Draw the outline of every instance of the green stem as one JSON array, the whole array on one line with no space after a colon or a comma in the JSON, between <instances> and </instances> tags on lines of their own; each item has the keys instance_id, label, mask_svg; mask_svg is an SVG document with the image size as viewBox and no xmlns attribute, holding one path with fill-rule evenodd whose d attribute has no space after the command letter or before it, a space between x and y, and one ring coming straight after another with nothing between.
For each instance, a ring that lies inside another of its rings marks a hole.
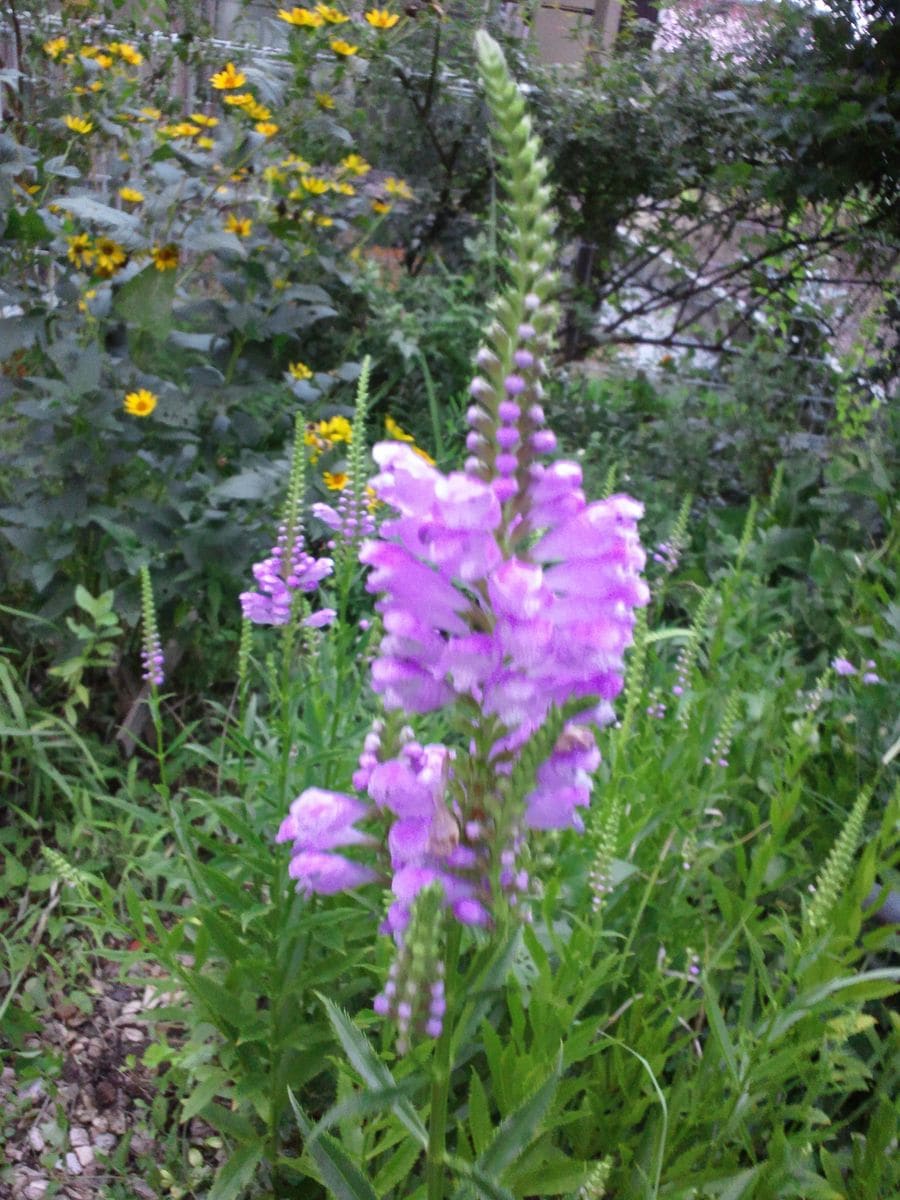
<instances>
[{"instance_id":1,"label":"green stem","mask_svg":"<svg viewBox=\"0 0 900 1200\"><path fill-rule=\"evenodd\" d=\"M438 1040L433 1060L426 1171L427 1200L443 1200L445 1175L447 1118L452 1064L451 1056L454 1034L451 1022L447 1021ZM445 966L445 978L450 985L457 978L462 929L458 922L452 920L447 939ZM448 1012L455 1012L462 997L451 995L450 1000L458 1003L448 1003Z\"/></svg>"}]
</instances>

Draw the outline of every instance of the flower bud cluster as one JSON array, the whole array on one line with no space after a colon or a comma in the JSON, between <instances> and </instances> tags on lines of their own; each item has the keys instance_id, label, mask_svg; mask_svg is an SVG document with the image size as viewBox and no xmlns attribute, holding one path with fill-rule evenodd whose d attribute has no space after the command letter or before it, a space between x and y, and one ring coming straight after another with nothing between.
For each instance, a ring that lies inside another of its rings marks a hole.
<instances>
[{"instance_id":1,"label":"flower bud cluster","mask_svg":"<svg viewBox=\"0 0 900 1200\"><path fill-rule=\"evenodd\" d=\"M417 897L407 931L399 937L397 953L391 965L383 991L374 999L373 1006L376 1012L395 1019L398 1033L397 1050L402 1054L408 1050L412 1034L416 1033L435 1038L441 1034L446 1006L444 966L439 953L442 912L440 888L429 886L421 891Z\"/></svg>"},{"instance_id":2,"label":"flower bud cluster","mask_svg":"<svg viewBox=\"0 0 900 1200\"><path fill-rule=\"evenodd\" d=\"M704 761L705 765L714 765L723 769L729 766L728 754L730 750L734 728L738 715L738 702L737 697L732 695L727 702L721 726Z\"/></svg>"},{"instance_id":3,"label":"flower bud cluster","mask_svg":"<svg viewBox=\"0 0 900 1200\"><path fill-rule=\"evenodd\" d=\"M158 632L150 573L146 566L142 566L140 573L142 610L142 647L141 651L142 671L142 679L155 687L163 686L164 680L164 657Z\"/></svg>"},{"instance_id":4,"label":"flower bud cluster","mask_svg":"<svg viewBox=\"0 0 900 1200\"><path fill-rule=\"evenodd\" d=\"M349 441L349 482L334 506L319 502L312 505L311 512L337 535L330 543L328 548L335 551L342 561L349 557L354 557L362 541L375 532L375 524L366 490L368 467L365 445L365 432L368 407L368 392L371 361L368 357L363 362L357 390L352 431Z\"/></svg>"}]
</instances>

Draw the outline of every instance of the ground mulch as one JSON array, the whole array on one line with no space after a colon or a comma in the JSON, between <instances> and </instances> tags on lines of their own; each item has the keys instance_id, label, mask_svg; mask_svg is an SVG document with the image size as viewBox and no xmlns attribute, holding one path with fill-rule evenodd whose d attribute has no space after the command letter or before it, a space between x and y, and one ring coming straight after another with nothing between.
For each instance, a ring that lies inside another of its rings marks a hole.
<instances>
[{"instance_id":1,"label":"ground mulch","mask_svg":"<svg viewBox=\"0 0 900 1200\"><path fill-rule=\"evenodd\" d=\"M51 1005L43 1014L40 1031L26 1035L15 1053L7 1053L0 1074L0 1128L5 1142L0 1150L0 1200L98 1200L113 1192L140 1200L158 1200L158 1192L146 1181L147 1161L162 1162L161 1148L156 1145L149 1112L156 1090L153 1073L141 1062L143 1053L154 1035L154 1010L178 1002L178 997L160 992L158 972L146 963L124 976L119 962L95 962L91 978L79 987L92 1000L91 1012L50 991ZM35 1074L34 1064L57 1064L57 1069Z\"/></svg>"}]
</instances>

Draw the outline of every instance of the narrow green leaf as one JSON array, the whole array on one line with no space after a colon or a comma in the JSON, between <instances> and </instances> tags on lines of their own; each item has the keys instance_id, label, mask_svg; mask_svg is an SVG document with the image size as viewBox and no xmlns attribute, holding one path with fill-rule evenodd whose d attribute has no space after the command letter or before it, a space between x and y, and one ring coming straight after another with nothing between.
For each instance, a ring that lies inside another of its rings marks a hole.
<instances>
[{"instance_id":1,"label":"narrow green leaf","mask_svg":"<svg viewBox=\"0 0 900 1200\"><path fill-rule=\"evenodd\" d=\"M229 1076L223 1071L214 1071L204 1078L182 1104L180 1120L184 1123L199 1113L217 1097L226 1095Z\"/></svg>"},{"instance_id":2,"label":"narrow green leaf","mask_svg":"<svg viewBox=\"0 0 900 1200\"><path fill-rule=\"evenodd\" d=\"M393 1107L396 1102L408 1100L409 1083L384 1090L369 1090L358 1094L336 1104L316 1123L309 1136L309 1140L315 1140L328 1130L343 1121L382 1112Z\"/></svg>"},{"instance_id":3,"label":"narrow green leaf","mask_svg":"<svg viewBox=\"0 0 900 1200\"><path fill-rule=\"evenodd\" d=\"M485 1174L476 1163L469 1163L453 1157L448 1157L447 1166L464 1181L454 1194L454 1200L468 1200L473 1196L480 1197L484 1200L515 1200L513 1193Z\"/></svg>"},{"instance_id":4,"label":"narrow green leaf","mask_svg":"<svg viewBox=\"0 0 900 1200\"><path fill-rule=\"evenodd\" d=\"M378 1200L378 1196L356 1165L351 1161L337 1141L326 1133L315 1139L311 1138L312 1126L289 1088L288 1096L298 1125L306 1142L306 1149L321 1174L322 1181L337 1200Z\"/></svg>"},{"instance_id":5,"label":"narrow green leaf","mask_svg":"<svg viewBox=\"0 0 900 1200\"><path fill-rule=\"evenodd\" d=\"M376 1091L385 1092L398 1086L391 1073L377 1056L361 1031L353 1024L348 1015L320 993L316 993L323 1004L333 1029L352 1066L368 1086ZM411 1135L416 1138L423 1147L427 1146L428 1138L426 1129L408 1100L396 1100L391 1105L391 1109Z\"/></svg>"},{"instance_id":6,"label":"narrow green leaf","mask_svg":"<svg viewBox=\"0 0 900 1200\"><path fill-rule=\"evenodd\" d=\"M706 996L706 1002L705 1009L713 1037L735 1086L739 1088L741 1083L736 1056L727 1028L719 1007L717 993L709 977L704 977L703 985Z\"/></svg>"}]
</instances>

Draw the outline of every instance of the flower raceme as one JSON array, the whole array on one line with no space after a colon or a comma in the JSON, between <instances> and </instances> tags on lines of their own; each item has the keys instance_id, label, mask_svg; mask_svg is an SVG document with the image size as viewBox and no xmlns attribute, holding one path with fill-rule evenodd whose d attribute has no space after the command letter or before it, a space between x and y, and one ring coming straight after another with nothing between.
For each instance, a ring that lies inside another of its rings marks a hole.
<instances>
[{"instance_id":1,"label":"flower raceme","mask_svg":"<svg viewBox=\"0 0 900 1200\"><path fill-rule=\"evenodd\" d=\"M426 996L412 1005L407 995L426 912L448 913L463 925L492 927L503 904L515 908L530 885L523 863L529 830L581 829L600 755L594 733L613 719L612 703L624 685L624 653L632 641L636 609L649 601L637 525L644 507L625 494L588 502L577 463L548 460L556 446L541 405L543 377L557 319L546 170L523 103L494 42L479 34L479 58L511 192L510 283L495 302L487 342L477 355L464 470L444 473L406 441L379 443L372 452L379 471L370 486L389 515L359 549L384 632L371 670L371 685L389 716L368 733L353 781L357 797L309 789L296 800L278 838L293 843L291 874L304 894L329 893L380 878L394 895L383 927L398 943L397 971L378 999L377 1010L395 1018L404 1044L410 1027L433 1035L441 1023ZM454 743L421 745L403 719L442 711Z\"/></svg>"}]
</instances>

